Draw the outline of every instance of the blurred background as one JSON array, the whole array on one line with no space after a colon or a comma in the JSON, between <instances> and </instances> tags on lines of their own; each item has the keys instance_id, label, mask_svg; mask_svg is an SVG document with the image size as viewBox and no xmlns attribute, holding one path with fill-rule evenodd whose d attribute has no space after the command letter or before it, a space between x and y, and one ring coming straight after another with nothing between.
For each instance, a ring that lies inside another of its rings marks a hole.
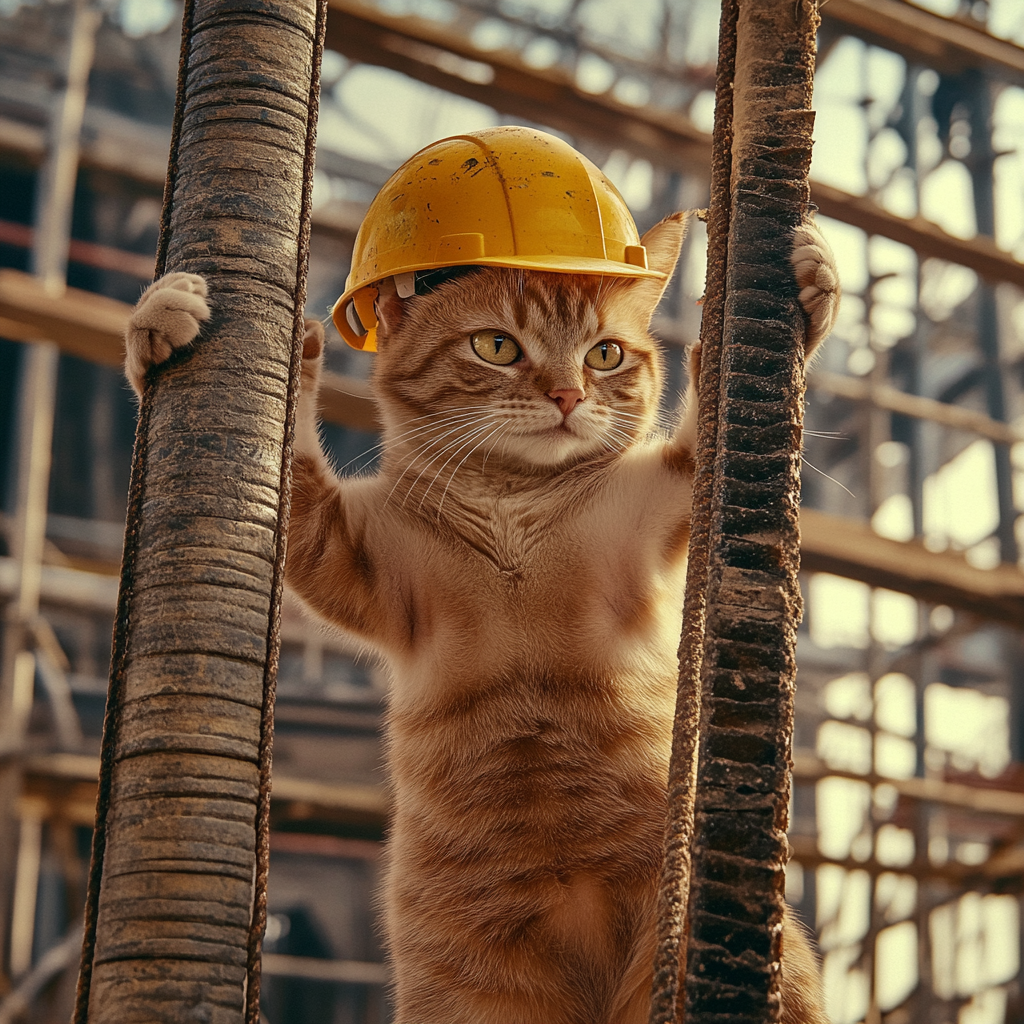
<instances>
[{"instance_id":1,"label":"blurred background","mask_svg":"<svg viewBox=\"0 0 1024 1024\"><path fill-rule=\"evenodd\" d=\"M819 40L813 197L838 259L845 293L840 323L809 375L802 513L805 615L801 626L788 898L820 939L829 1012L834 1024L992 1024L1024 1020L1021 961L1024 824L1024 255L1024 7L1019 0L828 0ZM136 405L120 373L120 336L131 305L151 278L175 94L181 10L176 0L0 0L0 600L6 605L0 708L5 746L0 752L0 1021L66 1022L73 997ZM671 211L706 205L719 8L712 0L330 0L321 104L307 316L323 317L344 286L353 238L369 200L395 167L431 140L497 123L533 124L566 137L618 184L642 231ZM268 1024L366 1024L388 1020L385 971L373 895L387 816L379 730L385 679L341 637L313 623L287 598L278 693L264 1008ZM331 336L325 434L339 466L372 467L376 437L366 379L372 360ZM655 323L670 365L669 409L683 388L683 346L697 337L706 245L698 224Z\"/></svg>"}]
</instances>

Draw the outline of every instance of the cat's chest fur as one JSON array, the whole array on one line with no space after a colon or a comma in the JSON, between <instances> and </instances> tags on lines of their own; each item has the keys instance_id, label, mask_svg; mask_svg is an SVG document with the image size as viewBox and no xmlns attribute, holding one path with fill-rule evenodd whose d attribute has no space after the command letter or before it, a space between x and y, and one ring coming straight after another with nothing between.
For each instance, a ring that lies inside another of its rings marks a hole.
<instances>
[{"instance_id":1,"label":"cat's chest fur","mask_svg":"<svg viewBox=\"0 0 1024 1024\"><path fill-rule=\"evenodd\" d=\"M479 567L480 573L491 574L503 585L515 589L525 582L530 572L538 569L545 559L545 538L550 537L555 525L549 498L521 494L510 481L474 502L470 502L460 510L462 514L448 521L447 528L484 562Z\"/></svg>"},{"instance_id":2,"label":"cat's chest fur","mask_svg":"<svg viewBox=\"0 0 1024 1024\"><path fill-rule=\"evenodd\" d=\"M554 671L586 665L603 674L618 665L653 668L652 658L673 671L684 566L666 564L657 536L632 524L635 503L617 501L615 483L598 472L574 478L563 478L548 485L509 480L458 489L434 515L407 509L403 515L403 611L409 624L408 645L401 659L418 679L459 676L464 662L467 673L490 675L518 671L527 665Z\"/></svg>"}]
</instances>

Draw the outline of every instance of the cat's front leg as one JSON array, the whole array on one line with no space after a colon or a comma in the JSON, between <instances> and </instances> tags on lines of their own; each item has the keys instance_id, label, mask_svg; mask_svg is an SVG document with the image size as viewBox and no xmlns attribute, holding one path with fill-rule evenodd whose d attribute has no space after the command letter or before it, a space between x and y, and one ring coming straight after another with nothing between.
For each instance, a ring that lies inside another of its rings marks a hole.
<instances>
[{"instance_id":1,"label":"cat's front leg","mask_svg":"<svg viewBox=\"0 0 1024 1024\"><path fill-rule=\"evenodd\" d=\"M402 629L396 629L395 596L403 591L402 582L391 575L386 556L387 533L379 523L379 497L373 478L338 478L322 448L318 428L318 396L325 344L324 327L320 321L305 320L301 389L296 418L286 581L311 608L326 619L373 644L392 647L403 645Z\"/></svg>"},{"instance_id":2,"label":"cat's front leg","mask_svg":"<svg viewBox=\"0 0 1024 1024\"><path fill-rule=\"evenodd\" d=\"M303 340L302 374L300 396L296 419L295 454L308 456L317 459L322 458L322 451L317 427L318 415L317 403L325 344L324 324L316 320L306 319Z\"/></svg>"}]
</instances>

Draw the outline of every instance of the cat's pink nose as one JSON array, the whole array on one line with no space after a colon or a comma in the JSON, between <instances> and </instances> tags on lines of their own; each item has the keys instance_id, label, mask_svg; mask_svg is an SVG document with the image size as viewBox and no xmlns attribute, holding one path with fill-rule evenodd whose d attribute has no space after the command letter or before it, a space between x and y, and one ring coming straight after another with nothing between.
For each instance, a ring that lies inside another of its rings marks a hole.
<instances>
[{"instance_id":1,"label":"cat's pink nose","mask_svg":"<svg viewBox=\"0 0 1024 1024\"><path fill-rule=\"evenodd\" d=\"M547 392L548 397L556 402L563 416L567 417L577 404L585 399L585 394L583 390L576 388L574 389L560 389Z\"/></svg>"}]
</instances>

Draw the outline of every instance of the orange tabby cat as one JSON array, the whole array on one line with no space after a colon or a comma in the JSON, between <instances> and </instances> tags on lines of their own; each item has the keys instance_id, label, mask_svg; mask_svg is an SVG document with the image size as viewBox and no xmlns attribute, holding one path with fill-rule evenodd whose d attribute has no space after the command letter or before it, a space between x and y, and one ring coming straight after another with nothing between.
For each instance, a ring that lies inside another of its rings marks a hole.
<instances>
[{"instance_id":1,"label":"orange tabby cat","mask_svg":"<svg viewBox=\"0 0 1024 1024\"><path fill-rule=\"evenodd\" d=\"M399 1024L630 1024L647 1020L655 939L655 905L666 813L666 788L689 522L695 420L692 390L679 426L668 439L654 433L662 380L662 355L647 331L666 282L483 267L442 284L428 294L401 300L390 280L381 284L374 384L384 428L383 458L376 475L338 480L321 449L315 421L323 333L320 323L307 322L286 578L311 607L380 653L392 673L386 748L395 801L384 900ZM137 390L148 367L192 340L208 313L203 279L176 273L158 282L142 297L128 334L128 373ZM839 295L831 252L811 225L798 229L793 260L809 321L809 352L832 327ZM804 936L790 920L784 930L784 1021L824 1024L816 966ZM685 217L675 214L642 238L651 268L672 275L685 233Z\"/></svg>"}]
</instances>

